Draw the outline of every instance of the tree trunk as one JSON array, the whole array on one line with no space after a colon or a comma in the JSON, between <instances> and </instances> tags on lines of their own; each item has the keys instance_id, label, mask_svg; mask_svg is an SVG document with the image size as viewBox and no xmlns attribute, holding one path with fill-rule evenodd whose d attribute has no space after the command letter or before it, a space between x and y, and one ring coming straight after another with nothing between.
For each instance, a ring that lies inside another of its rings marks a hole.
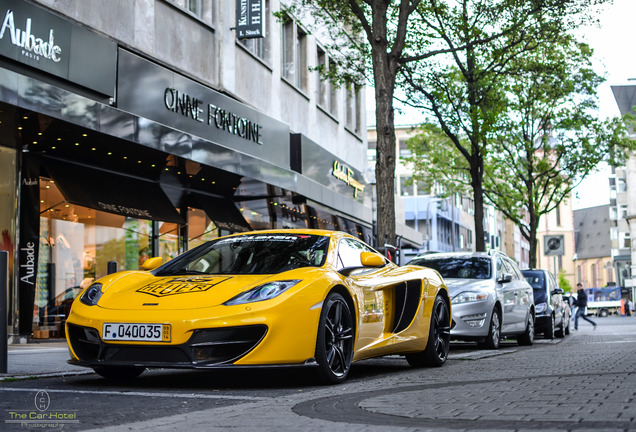
<instances>
[{"instance_id":1,"label":"tree trunk","mask_svg":"<svg viewBox=\"0 0 636 432\"><path fill-rule=\"evenodd\" d=\"M486 250L485 244L486 244L484 228L484 204L483 181L483 167L481 166L480 159L475 157L473 157L469 160L471 168L471 184L473 192L474 208L475 241L475 250L478 252L485 252Z\"/></svg>"},{"instance_id":2,"label":"tree trunk","mask_svg":"<svg viewBox=\"0 0 636 432\"><path fill-rule=\"evenodd\" d=\"M375 116L376 120L377 142L375 175L376 181L377 211L377 246L381 248L386 244L396 245L395 233L396 229L395 210L395 166L396 140L394 122L394 112L393 101L395 86L395 77L398 65L396 59L392 58L387 52L386 10L385 6L378 8L377 4L374 10L373 29L374 39L371 44L376 106Z\"/></svg>"}]
</instances>

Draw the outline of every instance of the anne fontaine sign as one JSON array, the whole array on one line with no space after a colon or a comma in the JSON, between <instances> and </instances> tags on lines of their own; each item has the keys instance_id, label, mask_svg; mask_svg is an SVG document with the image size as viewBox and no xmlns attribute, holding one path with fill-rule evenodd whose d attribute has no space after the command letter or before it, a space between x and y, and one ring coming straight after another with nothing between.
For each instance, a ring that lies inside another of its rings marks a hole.
<instances>
[{"instance_id":1,"label":"anne fontaine sign","mask_svg":"<svg viewBox=\"0 0 636 432\"><path fill-rule=\"evenodd\" d=\"M262 145L261 134L262 126L253 121L210 103L206 103L196 98L182 92L174 88L166 88L164 92L164 106L171 111L182 115L200 123L205 123L218 129L255 143Z\"/></svg>"}]
</instances>

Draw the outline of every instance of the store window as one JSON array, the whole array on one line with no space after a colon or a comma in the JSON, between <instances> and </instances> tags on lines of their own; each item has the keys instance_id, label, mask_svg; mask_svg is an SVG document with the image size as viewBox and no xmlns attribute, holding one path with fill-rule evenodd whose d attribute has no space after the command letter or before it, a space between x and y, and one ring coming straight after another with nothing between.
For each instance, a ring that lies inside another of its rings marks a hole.
<instances>
[{"instance_id":1,"label":"store window","mask_svg":"<svg viewBox=\"0 0 636 432\"><path fill-rule=\"evenodd\" d=\"M267 36L267 33L270 25L269 2L270 1L264 0L265 14L265 37L259 38L240 39L239 43L255 56L266 62L270 62L271 50L271 38Z\"/></svg>"},{"instance_id":2,"label":"store window","mask_svg":"<svg viewBox=\"0 0 636 432\"><path fill-rule=\"evenodd\" d=\"M157 237L157 254L166 262L180 254L178 224L137 219L104 212L67 203L52 179L40 178L40 241L33 324L34 338L63 337L64 323L72 301L80 292L94 281L115 270L139 270L144 261L153 256L153 238Z\"/></svg>"},{"instance_id":3,"label":"store window","mask_svg":"<svg viewBox=\"0 0 636 432\"><path fill-rule=\"evenodd\" d=\"M303 91L307 91L307 35L297 23L291 17L287 16L283 18L282 31L282 75L290 84Z\"/></svg>"}]
</instances>

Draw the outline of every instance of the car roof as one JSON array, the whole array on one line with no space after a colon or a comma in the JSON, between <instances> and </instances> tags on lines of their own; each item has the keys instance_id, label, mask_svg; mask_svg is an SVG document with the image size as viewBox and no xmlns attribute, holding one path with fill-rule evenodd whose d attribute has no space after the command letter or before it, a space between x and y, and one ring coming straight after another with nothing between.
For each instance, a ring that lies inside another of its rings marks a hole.
<instances>
[{"instance_id":1,"label":"car roof","mask_svg":"<svg viewBox=\"0 0 636 432\"><path fill-rule=\"evenodd\" d=\"M491 258L496 255L506 256L503 252L495 251L489 252L450 252L432 253L428 253L415 256L413 259L417 259L422 258L426 259L435 258L451 258L455 257L462 258L476 258L480 257L485 258Z\"/></svg>"}]
</instances>

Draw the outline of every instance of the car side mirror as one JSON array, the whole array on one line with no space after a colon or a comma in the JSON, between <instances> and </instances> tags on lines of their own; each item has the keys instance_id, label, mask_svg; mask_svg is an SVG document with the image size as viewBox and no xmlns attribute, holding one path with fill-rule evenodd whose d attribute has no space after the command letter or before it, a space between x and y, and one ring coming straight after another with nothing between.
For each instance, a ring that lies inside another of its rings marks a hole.
<instances>
[{"instance_id":1,"label":"car side mirror","mask_svg":"<svg viewBox=\"0 0 636 432\"><path fill-rule=\"evenodd\" d=\"M512 275L508 273L502 273L498 280L499 283L507 283L512 281Z\"/></svg>"},{"instance_id":2,"label":"car side mirror","mask_svg":"<svg viewBox=\"0 0 636 432\"><path fill-rule=\"evenodd\" d=\"M564 290L560 288L558 288L554 289L551 293L553 295L559 295L564 293Z\"/></svg>"},{"instance_id":3,"label":"car side mirror","mask_svg":"<svg viewBox=\"0 0 636 432\"><path fill-rule=\"evenodd\" d=\"M143 262L142 267L143 270L148 271L154 270L162 264L162 257L152 257L154 258L150 258Z\"/></svg>"},{"instance_id":4,"label":"car side mirror","mask_svg":"<svg viewBox=\"0 0 636 432\"><path fill-rule=\"evenodd\" d=\"M363 269L367 267L380 267L385 266L386 262L384 257L378 254L370 252L361 252L360 256L361 266L346 267L339 270L339 273L345 276L349 276L353 271Z\"/></svg>"},{"instance_id":5,"label":"car side mirror","mask_svg":"<svg viewBox=\"0 0 636 432\"><path fill-rule=\"evenodd\" d=\"M375 253L369 252L361 252L360 258L362 266L367 267L382 267L385 263L385 258L380 255Z\"/></svg>"}]
</instances>

